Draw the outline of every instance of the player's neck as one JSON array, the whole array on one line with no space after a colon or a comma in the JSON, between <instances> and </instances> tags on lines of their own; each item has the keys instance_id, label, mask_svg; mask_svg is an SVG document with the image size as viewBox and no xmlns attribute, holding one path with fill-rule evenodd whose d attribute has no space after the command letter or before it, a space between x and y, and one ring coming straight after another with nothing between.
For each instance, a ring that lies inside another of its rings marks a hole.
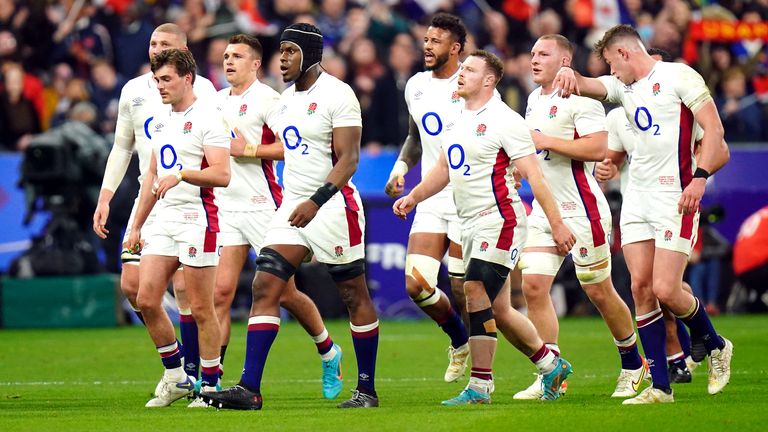
<instances>
[{"instance_id":1,"label":"player's neck","mask_svg":"<svg viewBox=\"0 0 768 432\"><path fill-rule=\"evenodd\" d=\"M647 57L640 57L639 61L634 64L634 68L635 76L636 77L635 82L646 77L650 74L654 67L657 61L648 55Z\"/></svg>"},{"instance_id":2,"label":"player's neck","mask_svg":"<svg viewBox=\"0 0 768 432\"><path fill-rule=\"evenodd\" d=\"M485 91L481 91L465 99L465 109L472 111L477 111L488 103L493 96L493 89L489 92Z\"/></svg>"},{"instance_id":3,"label":"player's neck","mask_svg":"<svg viewBox=\"0 0 768 432\"><path fill-rule=\"evenodd\" d=\"M320 66L315 65L305 72L295 83L296 91L305 91L312 87L318 79L322 72L319 67Z\"/></svg>"},{"instance_id":4,"label":"player's neck","mask_svg":"<svg viewBox=\"0 0 768 432\"><path fill-rule=\"evenodd\" d=\"M232 85L230 92L231 95L236 96L242 95L246 91L250 88L257 79L257 76L252 76L247 81L237 85Z\"/></svg>"},{"instance_id":5,"label":"player's neck","mask_svg":"<svg viewBox=\"0 0 768 432\"><path fill-rule=\"evenodd\" d=\"M550 95L554 90L554 84L553 86L554 81L550 81L550 82L541 84L541 90L540 94L543 95Z\"/></svg>"},{"instance_id":6,"label":"player's neck","mask_svg":"<svg viewBox=\"0 0 768 432\"><path fill-rule=\"evenodd\" d=\"M192 90L190 89L178 103L172 104L172 112L183 112L189 109L196 100L197 99Z\"/></svg>"},{"instance_id":7,"label":"player's neck","mask_svg":"<svg viewBox=\"0 0 768 432\"><path fill-rule=\"evenodd\" d=\"M447 79L451 77L458 71L459 67L459 62L453 59L449 59L444 65L437 69L432 70L432 77L438 79Z\"/></svg>"}]
</instances>

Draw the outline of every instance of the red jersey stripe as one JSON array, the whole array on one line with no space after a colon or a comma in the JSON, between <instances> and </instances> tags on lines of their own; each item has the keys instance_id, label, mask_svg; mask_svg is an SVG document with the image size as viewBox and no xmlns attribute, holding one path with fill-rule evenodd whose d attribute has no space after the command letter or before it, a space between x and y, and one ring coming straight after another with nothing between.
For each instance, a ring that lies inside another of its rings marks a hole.
<instances>
[{"instance_id":1,"label":"red jersey stripe","mask_svg":"<svg viewBox=\"0 0 768 432\"><path fill-rule=\"evenodd\" d=\"M496 248L509 251L513 243L514 229L517 225L517 218L512 203L506 177L510 162L510 158L503 149L499 149L491 176L492 186L497 207L504 221L499 237L497 241Z\"/></svg>"}]
</instances>

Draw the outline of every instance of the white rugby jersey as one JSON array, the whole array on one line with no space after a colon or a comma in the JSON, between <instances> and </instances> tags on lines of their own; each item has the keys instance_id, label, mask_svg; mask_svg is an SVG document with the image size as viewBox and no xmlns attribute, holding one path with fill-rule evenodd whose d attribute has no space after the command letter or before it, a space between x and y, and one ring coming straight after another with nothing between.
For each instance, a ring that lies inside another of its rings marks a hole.
<instances>
[{"instance_id":1,"label":"white rugby jersey","mask_svg":"<svg viewBox=\"0 0 768 432\"><path fill-rule=\"evenodd\" d=\"M499 214L512 228L517 224L516 217L511 204L520 199L514 187L514 179L511 173L511 161L535 153L535 148L531 139L529 130L522 117L494 96L486 105L477 111L462 110L455 122L447 128L442 148L448 162L450 181L454 188L453 193L458 215L464 227L468 227L480 217L494 213Z\"/></svg>"},{"instance_id":2,"label":"white rugby jersey","mask_svg":"<svg viewBox=\"0 0 768 432\"><path fill-rule=\"evenodd\" d=\"M610 208L593 174L595 163L576 160L548 150L538 151L537 159L558 206L562 217L586 217L592 221L599 221L602 217L610 217ZM574 95L565 99L554 93L547 95L541 95L541 86L529 94L526 121L529 128L537 130L548 136L569 140L593 133L605 131L605 110L598 101ZM533 200L533 213L544 217L544 213L538 202Z\"/></svg>"},{"instance_id":3,"label":"white rugby jersey","mask_svg":"<svg viewBox=\"0 0 768 432\"><path fill-rule=\"evenodd\" d=\"M231 211L252 211L269 209L273 210L280 206L282 199L282 190L277 181L275 162L271 160L243 157L232 157L231 162L231 180L228 187L217 190L217 202L222 210ZM233 138L235 127L241 132L248 144L274 144L275 137L270 127L269 116L280 95L270 87L256 80L242 95L230 95L231 89L227 88L219 91L220 102L226 129Z\"/></svg>"},{"instance_id":4,"label":"white rugby jersey","mask_svg":"<svg viewBox=\"0 0 768 432\"><path fill-rule=\"evenodd\" d=\"M464 105L464 100L459 97L457 91L457 82L460 68L451 78L443 79L434 78L431 71L418 72L408 80L404 92L406 102L411 118L418 127L422 149L421 162L421 178L425 177L439 159L444 132L449 124L453 123L459 115ZM451 190L452 186L449 184L446 188L435 196L445 198L446 203L450 202Z\"/></svg>"},{"instance_id":5,"label":"white rugby jersey","mask_svg":"<svg viewBox=\"0 0 768 432\"><path fill-rule=\"evenodd\" d=\"M693 112L711 97L702 77L689 66L679 63L669 63L657 61L649 74L630 85L625 85L613 76L598 77L607 90L607 101L621 104L628 119L637 132L637 144L632 155L632 166L629 172L629 188L643 191L681 191L690 183L696 164L693 154L695 123Z\"/></svg>"},{"instance_id":6,"label":"white rugby jersey","mask_svg":"<svg viewBox=\"0 0 768 432\"><path fill-rule=\"evenodd\" d=\"M362 127L360 104L350 86L327 73L322 73L312 87L305 91L297 91L294 84L283 92L270 117L272 130L282 142L285 150L285 166L283 174L284 198L291 201L310 198L318 188L326 183L327 176L336 162L333 144L333 129L343 127ZM360 200L355 187L351 180L341 189L341 193L335 194L324 206L342 207L349 206L352 210L357 211L354 202Z\"/></svg>"},{"instance_id":7,"label":"white rugby jersey","mask_svg":"<svg viewBox=\"0 0 768 432\"><path fill-rule=\"evenodd\" d=\"M158 178L175 174L180 170L202 170L208 166L204 153L204 145L229 149L230 138L223 125L221 110L207 101L198 98L185 112L172 112L170 105L166 105L165 112L157 115L153 123L152 139L153 151L156 159ZM190 223L208 227L212 232L218 232L218 210L213 188L204 188L185 182L181 182L166 193L165 197L156 203L156 212L158 220Z\"/></svg>"},{"instance_id":8,"label":"white rugby jersey","mask_svg":"<svg viewBox=\"0 0 768 432\"><path fill-rule=\"evenodd\" d=\"M638 139L637 132L633 127L627 118L622 108L615 108L608 113L606 119L608 134L608 149L618 152L622 152L626 154L624 162L619 171L620 179L620 190L623 195L628 185L628 173L636 141Z\"/></svg>"},{"instance_id":9,"label":"white rugby jersey","mask_svg":"<svg viewBox=\"0 0 768 432\"><path fill-rule=\"evenodd\" d=\"M124 130L129 136L131 131L134 138L134 148L138 154L140 172L139 181L140 185L149 167L152 146L150 142L154 128L152 124L155 116L164 114L168 108L163 103L151 71L127 82L121 91L116 129L117 133ZM193 86L196 98L207 100L216 94L216 90L209 80L197 75Z\"/></svg>"}]
</instances>

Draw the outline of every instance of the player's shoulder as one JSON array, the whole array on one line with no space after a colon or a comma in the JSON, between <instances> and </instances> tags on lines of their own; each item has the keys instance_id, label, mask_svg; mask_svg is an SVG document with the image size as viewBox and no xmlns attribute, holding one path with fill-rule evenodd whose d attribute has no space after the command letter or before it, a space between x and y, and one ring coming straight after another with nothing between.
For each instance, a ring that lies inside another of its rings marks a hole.
<instances>
[{"instance_id":1,"label":"player's shoulder","mask_svg":"<svg viewBox=\"0 0 768 432\"><path fill-rule=\"evenodd\" d=\"M329 73L322 73L318 78L317 88L320 89L324 92L333 94L338 91L353 92L351 86L345 82L337 78Z\"/></svg>"},{"instance_id":2,"label":"player's shoulder","mask_svg":"<svg viewBox=\"0 0 768 432\"><path fill-rule=\"evenodd\" d=\"M153 74L150 72L140 75L129 80L125 83L122 89L122 93L127 94L145 93L152 90L157 91L156 87L152 85L153 83Z\"/></svg>"},{"instance_id":3,"label":"player's shoulder","mask_svg":"<svg viewBox=\"0 0 768 432\"><path fill-rule=\"evenodd\" d=\"M658 74L658 79L663 80L677 80L685 76L702 77L697 71L687 64L679 62L664 62L660 61L655 64L654 70L655 74Z\"/></svg>"},{"instance_id":4,"label":"player's shoulder","mask_svg":"<svg viewBox=\"0 0 768 432\"><path fill-rule=\"evenodd\" d=\"M500 98L492 97L487 105L488 113L497 121L513 123L525 123L525 121L521 115Z\"/></svg>"},{"instance_id":5,"label":"player's shoulder","mask_svg":"<svg viewBox=\"0 0 768 432\"><path fill-rule=\"evenodd\" d=\"M413 85L421 83L428 81L431 77L432 72L430 71L420 71L422 72L418 72L413 75L407 80L407 84Z\"/></svg>"},{"instance_id":6,"label":"player's shoulder","mask_svg":"<svg viewBox=\"0 0 768 432\"><path fill-rule=\"evenodd\" d=\"M208 94L212 95L217 93L216 89L210 80L205 77L200 75L196 75L195 80L193 87L195 91L197 96L204 96Z\"/></svg>"}]
</instances>

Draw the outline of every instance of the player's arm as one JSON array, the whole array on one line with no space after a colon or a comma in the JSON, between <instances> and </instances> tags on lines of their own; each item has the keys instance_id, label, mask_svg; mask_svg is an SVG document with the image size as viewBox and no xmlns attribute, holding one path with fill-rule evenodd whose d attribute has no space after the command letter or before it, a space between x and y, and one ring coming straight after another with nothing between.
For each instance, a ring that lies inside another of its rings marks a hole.
<instances>
[{"instance_id":1,"label":"player's arm","mask_svg":"<svg viewBox=\"0 0 768 432\"><path fill-rule=\"evenodd\" d=\"M254 144L248 143L243 135L238 128L234 128L234 136L230 142L230 154L234 157L244 157L274 160L284 160L284 150L277 137L274 143L262 144Z\"/></svg>"},{"instance_id":2,"label":"player's arm","mask_svg":"<svg viewBox=\"0 0 768 432\"><path fill-rule=\"evenodd\" d=\"M571 249L575 243L575 238L563 221L558 208L557 203L548 185L544 179L540 166L534 154L529 155L513 160L514 165L529 182L535 198L542 208L549 222L552 229L552 235L557 247L558 251L563 254L567 254Z\"/></svg>"},{"instance_id":3,"label":"player's arm","mask_svg":"<svg viewBox=\"0 0 768 432\"><path fill-rule=\"evenodd\" d=\"M608 131L601 131L588 134L573 140L568 140L545 135L541 132L535 130L530 132L537 150L548 150L559 154L569 158L581 161L602 161L606 156Z\"/></svg>"},{"instance_id":4,"label":"player's arm","mask_svg":"<svg viewBox=\"0 0 768 432\"><path fill-rule=\"evenodd\" d=\"M588 97L602 101L606 99L608 91L603 83L598 78L585 77L567 66L563 66L557 73L554 80L553 85L556 90L560 92L560 96L566 98L573 94Z\"/></svg>"},{"instance_id":5,"label":"player's arm","mask_svg":"<svg viewBox=\"0 0 768 432\"><path fill-rule=\"evenodd\" d=\"M182 169L173 174L162 177L158 181L158 186L156 192L158 199L164 198L166 193L172 188L183 182L196 186L208 188L217 187L227 187L231 177L229 149L225 147L203 145L204 153L208 166L203 169L199 170Z\"/></svg>"},{"instance_id":6,"label":"player's arm","mask_svg":"<svg viewBox=\"0 0 768 432\"><path fill-rule=\"evenodd\" d=\"M110 231L105 228L110 210L110 203L126 172L132 156L135 144L134 133L131 118L130 107L125 105L123 100L126 96L121 93L118 116L116 125L114 143L107 160L102 186L99 195L96 209L93 216L93 230L103 240Z\"/></svg>"},{"instance_id":7,"label":"player's arm","mask_svg":"<svg viewBox=\"0 0 768 432\"><path fill-rule=\"evenodd\" d=\"M297 206L288 218L291 226L304 227L314 218L321 206L329 200L343 187L347 184L357 169L360 155L360 146L362 131L362 126L346 126L344 127L334 127L332 132L333 136L333 151L336 156L337 161L326 178L326 183L322 186L307 200Z\"/></svg>"},{"instance_id":8,"label":"player's arm","mask_svg":"<svg viewBox=\"0 0 768 432\"><path fill-rule=\"evenodd\" d=\"M597 181L602 182L610 180L616 176L624 163L626 157L626 153L610 149L608 149L606 153L606 158L602 161L596 164L595 169L595 177Z\"/></svg>"},{"instance_id":9,"label":"player's arm","mask_svg":"<svg viewBox=\"0 0 768 432\"><path fill-rule=\"evenodd\" d=\"M393 212L400 218L405 219L406 215L419 203L443 190L449 184L449 174L447 160L445 154L441 152L439 159L433 168L429 171L425 177L408 195L397 200L393 206Z\"/></svg>"},{"instance_id":10,"label":"player's arm","mask_svg":"<svg viewBox=\"0 0 768 432\"><path fill-rule=\"evenodd\" d=\"M713 174L721 168L729 161L730 157L729 149L727 144L724 140L724 129L716 107L711 98L708 102L704 102L702 106L695 112L694 118L704 131L698 151L697 160L697 166L705 170L710 174Z\"/></svg>"},{"instance_id":11,"label":"player's arm","mask_svg":"<svg viewBox=\"0 0 768 432\"><path fill-rule=\"evenodd\" d=\"M388 180L385 186L385 193L394 198L399 196L403 193L404 187L404 177L408 170L414 166L420 161L422 153L422 146L418 126L409 115L409 129L408 134L401 149L398 159L393 167Z\"/></svg>"},{"instance_id":12,"label":"player's arm","mask_svg":"<svg viewBox=\"0 0 768 432\"><path fill-rule=\"evenodd\" d=\"M141 236L140 233L144 223L151 212L157 200L156 190L157 172L157 165L154 151L151 156L149 168L142 183L140 190L139 200L131 228L131 232L126 242L122 247L130 249L135 253L139 252L141 248L140 241Z\"/></svg>"}]
</instances>

